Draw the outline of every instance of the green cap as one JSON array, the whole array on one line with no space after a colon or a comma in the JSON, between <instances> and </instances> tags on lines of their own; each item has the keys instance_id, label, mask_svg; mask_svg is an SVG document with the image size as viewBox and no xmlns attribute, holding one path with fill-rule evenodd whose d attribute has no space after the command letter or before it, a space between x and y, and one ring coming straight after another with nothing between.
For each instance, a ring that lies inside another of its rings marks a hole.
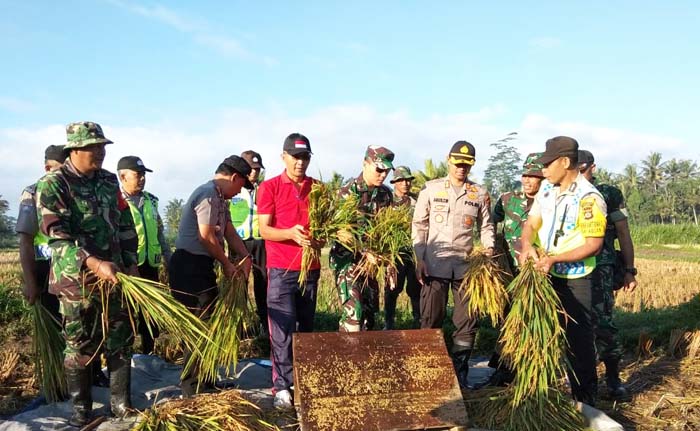
<instances>
[{"instance_id":1,"label":"green cap","mask_svg":"<svg viewBox=\"0 0 700 431\"><path fill-rule=\"evenodd\" d=\"M395 168L393 173L393 177L390 183L394 183L400 180L413 180L415 177L411 173L410 169L405 166L399 166Z\"/></svg>"},{"instance_id":2,"label":"green cap","mask_svg":"<svg viewBox=\"0 0 700 431\"><path fill-rule=\"evenodd\" d=\"M523 165L523 171L522 175L530 176L534 176L543 178L544 176L542 171L544 167L542 163L538 163L538 159L544 155L541 151L537 153L531 153L527 156Z\"/></svg>"},{"instance_id":3,"label":"green cap","mask_svg":"<svg viewBox=\"0 0 700 431\"><path fill-rule=\"evenodd\" d=\"M378 146L371 145L367 147L365 155L365 160L371 161L378 167L382 169L393 169L394 153L387 148Z\"/></svg>"},{"instance_id":4,"label":"green cap","mask_svg":"<svg viewBox=\"0 0 700 431\"><path fill-rule=\"evenodd\" d=\"M67 141L66 150L86 147L90 145L101 144L112 144L113 142L105 137L101 127L99 124L92 122L76 122L66 125Z\"/></svg>"}]
</instances>

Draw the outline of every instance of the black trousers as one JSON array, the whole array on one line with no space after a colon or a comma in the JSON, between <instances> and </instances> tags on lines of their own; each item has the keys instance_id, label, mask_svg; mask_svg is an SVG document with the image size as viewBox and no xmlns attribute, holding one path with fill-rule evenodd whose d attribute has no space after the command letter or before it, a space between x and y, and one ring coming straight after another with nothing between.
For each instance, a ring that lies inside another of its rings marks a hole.
<instances>
[{"instance_id":1,"label":"black trousers","mask_svg":"<svg viewBox=\"0 0 700 431\"><path fill-rule=\"evenodd\" d=\"M51 260L35 260L35 275L38 287L40 288L40 295L39 299L41 304L47 309L56 320L57 322L61 322L62 318L60 312L60 303L57 296L48 292L49 278L51 264Z\"/></svg>"},{"instance_id":2,"label":"black trousers","mask_svg":"<svg viewBox=\"0 0 700 431\"><path fill-rule=\"evenodd\" d=\"M170 260L169 273L170 284L174 298L184 305L194 314L204 320L208 319L213 309L218 293L218 289L214 265L214 259L208 256L192 254L182 249L177 249ZM181 377L181 389L185 397L190 397L196 393L199 383L193 371ZM212 386L214 382L202 382L205 389ZM185 364L189 359L190 353L185 351Z\"/></svg>"},{"instance_id":3,"label":"black trousers","mask_svg":"<svg viewBox=\"0 0 700 431\"><path fill-rule=\"evenodd\" d=\"M552 284L562 303L564 310L572 318L567 320L564 316L560 316L560 324L564 326L568 343L567 355L571 368L567 371L572 390L573 399L595 406L597 391L596 354L594 341L595 337L592 316L592 284L597 276L597 270L592 275L577 279L564 279L556 277L551 277Z\"/></svg>"},{"instance_id":4,"label":"black trousers","mask_svg":"<svg viewBox=\"0 0 700 431\"><path fill-rule=\"evenodd\" d=\"M478 327L478 320L467 313L465 300L459 290L462 280L457 280L429 277L422 287L420 300L421 316L421 328L442 328L446 313L449 291L452 290L454 304L452 319L456 328L453 334L453 353L472 349Z\"/></svg>"},{"instance_id":5,"label":"black trousers","mask_svg":"<svg viewBox=\"0 0 700 431\"><path fill-rule=\"evenodd\" d=\"M142 313L139 313L138 320L138 332L141 337L142 351L143 354L153 354L155 340L159 335L159 328L154 326L152 329L153 333L151 333L147 328L145 320ZM159 280L159 268L150 266L150 264L146 262L138 267L139 277L158 282Z\"/></svg>"},{"instance_id":6,"label":"black trousers","mask_svg":"<svg viewBox=\"0 0 700 431\"><path fill-rule=\"evenodd\" d=\"M243 240L247 250L251 255L253 259L253 266L251 272L253 276L253 282L254 298L256 306L256 313L265 329L269 334L269 327L267 305L267 289L268 287L266 261L266 254L264 240L260 239Z\"/></svg>"},{"instance_id":7,"label":"black trousers","mask_svg":"<svg viewBox=\"0 0 700 431\"><path fill-rule=\"evenodd\" d=\"M393 290L389 288L388 283L385 283L384 292L385 320L385 329L394 329L396 304L400 294L404 289L404 283L406 286L406 292L410 299L411 303L413 322L413 328L420 328L420 296L421 290L416 277L415 264L411 258L407 256L403 258L403 263L397 263L397 283Z\"/></svg>"}]
</instances>

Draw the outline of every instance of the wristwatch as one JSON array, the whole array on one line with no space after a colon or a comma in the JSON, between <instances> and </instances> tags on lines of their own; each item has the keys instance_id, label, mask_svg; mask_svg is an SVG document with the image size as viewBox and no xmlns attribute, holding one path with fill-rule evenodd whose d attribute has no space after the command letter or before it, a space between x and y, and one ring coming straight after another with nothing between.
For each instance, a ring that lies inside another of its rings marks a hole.
<instances>
[{"instance_id":1,"label":"wristwatch","mask_svg":"<svg viewBox=\"0 0 700 431\"><path fill-rule=\"evenodd\" d=\"M626 269L625 267L625 272L626 272L634 276L636 276L638 272L636 268L634 267L627 267Z\"/></svg>"}]
</instances>

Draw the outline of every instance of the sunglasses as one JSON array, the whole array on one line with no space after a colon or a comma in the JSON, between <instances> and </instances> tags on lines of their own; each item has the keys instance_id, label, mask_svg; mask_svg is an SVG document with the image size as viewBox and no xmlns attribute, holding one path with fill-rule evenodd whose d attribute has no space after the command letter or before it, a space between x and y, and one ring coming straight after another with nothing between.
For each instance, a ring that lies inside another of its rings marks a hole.
<instances>
[{"instance_id":1,"label":"sunglasses","mask_svg":"<svg viewBox=\"0 0 700 431\"><path fill-rule=\"evenodd\" d=\"M294 159L298 160L309 161L311 157L312 156L308 153L299 153L301 154L291 155Z\"/></svg>"},{"instance_id":2,"label":"sunglasses","mask_svg":"<svg viewBox=\"0 0 700 431\"><path fill-rule=\"evenodd\" d=\"M382 169L378 167L375 167L376 172L379 174L384 174L389 172L391 170L389 169Z\"/></svg>"}]
</instances>

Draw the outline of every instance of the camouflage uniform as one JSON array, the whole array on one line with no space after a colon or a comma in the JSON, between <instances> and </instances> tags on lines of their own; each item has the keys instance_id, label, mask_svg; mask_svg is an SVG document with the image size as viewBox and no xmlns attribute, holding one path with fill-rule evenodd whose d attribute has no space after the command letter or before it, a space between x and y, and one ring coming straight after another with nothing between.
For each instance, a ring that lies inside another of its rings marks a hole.
<instances>
[{"instance_id":1,"label":"camouflage uniform","mask_svg":"<svg viewBox=\"0 0 700 431\"><path fill-rule=\"evenodd\" d=\"M137 238L131 213L120 192L117 176L103 169L96 170L91 177L81 174L68 159L62 168L48 174L39 181L37 188L37 198L41 232L48 236L52 254L49 291L59 296L63 316L66 345L64 362L75 409L87 416L91 410L92 400L89 390L90 376L83 371L96 354L103 340L108 359L108 368L122 367L130 361L132 343L134 337L128 314L122 303L119 293L114 291L111 296L104 298L101 290L95 284L99 279L86 268L85 261L91 256L114 263L121 271L137 264ZM66 149L81 148L91 145L112 143L105 138L99 125L89 122L68 124L67 128L68 142ZM107 318L107 333L103 334L101 321L104 300L109 311ZM71 375L78 381L71 387ZM111 380L111 389L114 397L115 385Z\"/></svg>"},{"instance_id":2,"label":"camouflage uniform","mask_svg":"<svg viewBox=\"0 0 700 431\"><path fill-rule=\"evenodd\" d=\"M599 359L607 364L613 362L618 363L623 354L622 347L617 337L618 329L613 322L614 296L613 290L614 282L614 274L616 254L615 249L615 240L617 236L615 222L627 218L624 199L620 190L611 185L596 185L596 187L602 195L608 208L608 216L603 247L596 260L596 268L600 276L600 283L593 284L593 307L596 319L596 346Z\"/></svg>"},{"instance_id":3,"label":"camouflage uniform","mask_svg":"<svg viewBox=\"0 0 700 431\"><path fill-rule=\"evenodd\" d=\"M355 279L355 268L361 256L350 251L337 243L332 246L330 254L330 266L334 270L341 308L340 330L350 332L374 329L375 315L379 308L378 283L375 279ZM370 189L361 175L351 180L338 191L341 197L353 195L358 196L359 210L364 216L365 220L377 213L379 209L393 205L393 195L391 189L384 185ZM376 165L380 163L387 169L392 169L393 153L382 147L369 147L365 159L372 159ZM379 150L370 154L371 149Z\"/></svg>"}]
</instances>

